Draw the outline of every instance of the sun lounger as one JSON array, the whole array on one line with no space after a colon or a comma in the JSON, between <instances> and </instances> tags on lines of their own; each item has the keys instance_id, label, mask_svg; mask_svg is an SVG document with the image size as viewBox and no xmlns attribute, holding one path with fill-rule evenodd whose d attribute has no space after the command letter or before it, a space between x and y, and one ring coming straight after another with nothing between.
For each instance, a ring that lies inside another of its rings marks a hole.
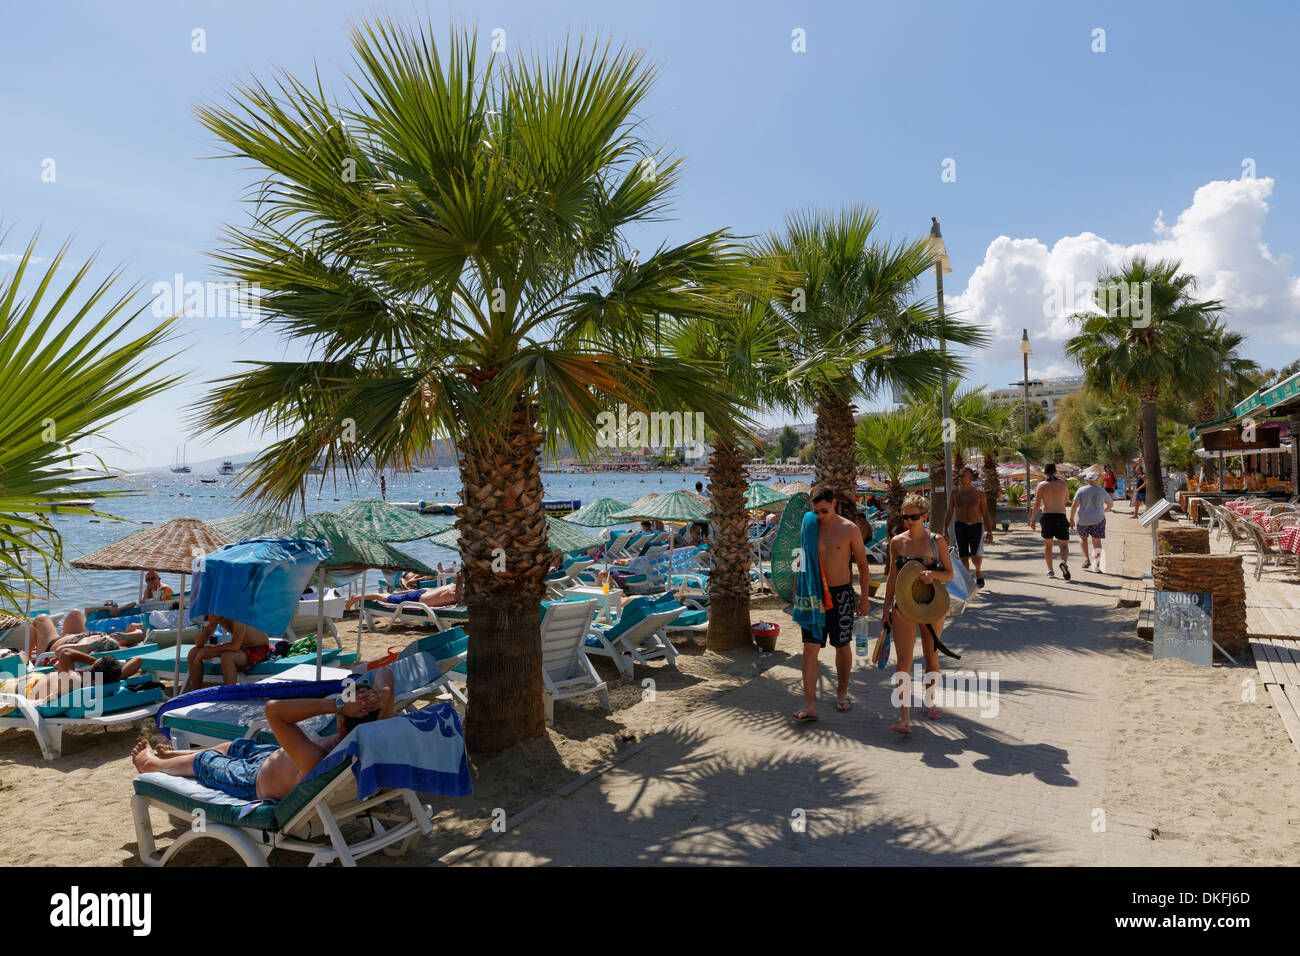
<instances>
[{"instance_id":1,"label":"sun lounger","mask_svg":"<svg viewBox=\"0 0 1300 956\"><path fill-rule=\"evenodd\" d=\"M606 682L600 678L584 652L584 645L597 605L596 599L551 602L543 607L541 625L543 691L547 725L554 724L554 701L596 693L606 713L611 711Z\"/></svg>"},{"instance_id":2,"label":"sun lounger","mask_svg":"<svg viewBox=\"0 0 1300 956\"><path fill-rule=\"evenodd\" d=\"M169 711L162 716L161 725L171 737L178 749L209 745L244 738L254 738L263 743L275 742L265 719L265 699L203 702ZM423 699L430 699L444 689L463 702L465 696L452 682L452 675L439 666L438 654L446 652L443 663L459 664L464 658L464 646L456 653L454 640L433 647L432 652L420 651L415 641L390 667L393 674L396 712L401 712ZM315 664L301 664L257 682L261 684L283 681L302 680L315 681ZM333 716L327 715L303 722L300 726L317 736L332 732ZM321 673L321 680L343 680L364 675L338 667L324 667Z\"/></svg>"},{"instance_id":3,"label":"sun lounger","mask_svg":"<svg viewBox=\"0 0 1300 956\"><path fill-rule=\"evenodd\" d=\"M267 866L272 849L280 849L309 854L311 867L336 862L348 866L377 851L401 857L432 827L430 807L421 804L414 789L378 789L373 795L359 799L355 769L362 764L350 751L349 744L403 729L392 725L407 718L400 717L361 726L321 763L326 769L308 777L278 803L246 801L203 786L196 780L157 772L138 775L133 782L132 808L140 858L148 866L163 866L190 842L205 838L217 839L235 850L247 866ZM444 727L421 731L429 735L429 750L438 750L450 758L458 747L462 778L467 782L463 737L453 711L456 733L449 736ZM160 810L180 823L180 834L163 852L158 851L149 810ZM365 835L350 840L343 830L355 821L366 825ZM199 812L204 826L193 826ZM410 775L421 777L418 768Z\"/></svg>"},{"instance_id":4,"label":"sun lounger","mask_svg":"<svg viewBox=\"0 0 1300 956\"><path fill-rule=\"evenodd\" d=\"M0 709L15 708L12 712L0 718L0 728L19 728L33 731L45 760L53 760L61 756L63 730L69 727L107 727L128 724L152 716L164 698L160 687L144 688L150 681L146 675L136 675L126 680L98 687L93 685L75 690L56 699L40 702L15 694L0 694Z\"/></svg>"},{"instance_id":5,"label":"sun lounger","mask_svg":"<svg viewBox=\"0 0 1300 956\"><path fill-rule=\"evenodd\" d=\"M136 657L158 650L158 645L151 642L113 650L106 650L91 652L91 656L98 658L114 658L124 662ZM57 651L53 652L46 652L37 656L32 665L31 670L46 668L53 664L57 658Z\"/></svg>"},{"instance_id":6,"label":"sun lounger","mask_svg":"<svg viewBox=\"0 0 1300 956\"><path fill-rule=\"evenodd\" d=\"M583 648L587 654L607 657L613 660L619 671L629 677L634 676L634 664L646 665L653 659L665 658L672 667L676 664L677 652L666 636L665 627L681 615L685 609L674 602L664 602L665 610L647 598L629 601L622 609L618 621L609 628L593 626Z\"/></svg>"}]
</instances>

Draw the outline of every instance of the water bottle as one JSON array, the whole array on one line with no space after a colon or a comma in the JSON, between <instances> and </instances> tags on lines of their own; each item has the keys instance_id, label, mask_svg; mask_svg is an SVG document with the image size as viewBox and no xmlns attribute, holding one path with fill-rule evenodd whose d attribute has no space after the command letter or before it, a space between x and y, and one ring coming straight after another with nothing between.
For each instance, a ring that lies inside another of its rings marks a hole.
<instances>
[{"instance_id":1,"label":"water bottle","mask_svg":"<svg viewBox=\"0 0 1300 956\"><path fill-rule=\"evenodd\" d=\"M855 618L854 627L854 632L857 656L866 659L869 655L869 619L865 616L859 616Z\"/></svg>"}]
</instances>

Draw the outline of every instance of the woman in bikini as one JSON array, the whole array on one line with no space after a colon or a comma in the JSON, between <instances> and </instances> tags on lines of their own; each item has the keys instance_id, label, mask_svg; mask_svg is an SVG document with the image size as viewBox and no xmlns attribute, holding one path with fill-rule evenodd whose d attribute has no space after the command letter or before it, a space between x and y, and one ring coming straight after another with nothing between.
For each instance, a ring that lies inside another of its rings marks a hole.
<instances>
[{"instance_id":1,"label":"woman in bikini","mask_svg":"<svg viewBox=\"0 0 1300 956\"><path fill-rule=\"evenodd\" d=\"M904 522L904 531L890 539L889 571L884 598L883 624L891 628L897 656L896 680L901 679L906 689L911 685L911 671L917 628L921 628L926 674L935 674L936 688L940 666L939 655L929 628L933 627L935 635L941 635L944 622L940 620L927 627L906 617L894 605L895 588L899 572L908 561L921 561L924 568L920 576L921 580L939 586L952 580L954 575L946 537L928 532L924 522L930 511L929 502L921 495L911 494L903 502L901 516ZM901 734L911 734L909 705L902 703L900 719L890 728ZM925 708L930 720L940 720L943 714L932 704ZM903 701L911 699L909 690L903 694Z\"/></svg>"}]
</instances>

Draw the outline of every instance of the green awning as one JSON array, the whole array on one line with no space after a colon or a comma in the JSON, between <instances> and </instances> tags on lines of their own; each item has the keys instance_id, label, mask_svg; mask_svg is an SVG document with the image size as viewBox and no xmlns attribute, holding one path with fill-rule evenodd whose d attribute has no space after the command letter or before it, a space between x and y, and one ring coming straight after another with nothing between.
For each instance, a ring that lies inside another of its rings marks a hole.
<instances>
[{"instance_id":1,"label":"green awning","mask_svg":"<svg viewBox=\"0 0 1300 956\"><path fill-rule=\"evenodd\" d=\"M269 512L247 512L214 520L208 523L211 527L215 528L235 541L243 539L270 536L283 528L286 522L285 517Z\"/></svg>"},{"instance_id":2,"label":"green awning","mask_svg":"<svg viewBox=\"0 0 1300 956\"><path fill-rule=\"evenodd\" d=\"M902 476L902 482L903 486L908 488L921 487L930 483L930 474L926 472L916 471L907 471Z\"/></svg>"},{"instance_id":3,"label":"green awning","mask_svg":"<svg viewBox=\"0 0 1300 956\"><path fill-rule=\"evenodd\" d=\"M772 504L779 503L783 505L790 499L791 495L784 495L775 491L769 486L761 484L751 484L748 488L745 495L745 502L747 510L758 510Z\"/></svg>"}]
</instances>

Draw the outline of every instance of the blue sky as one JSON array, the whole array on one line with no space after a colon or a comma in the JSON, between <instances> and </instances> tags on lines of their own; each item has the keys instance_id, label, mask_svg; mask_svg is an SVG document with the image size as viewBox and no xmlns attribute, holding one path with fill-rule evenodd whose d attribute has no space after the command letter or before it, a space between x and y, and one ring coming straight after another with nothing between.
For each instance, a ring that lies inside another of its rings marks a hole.
<instances>
[{"instance_id":1,"label":"blue sky","mask_svg":"<svg viewBox=\"0 0 1300 956\"><path fill-rule=\"evenodd\" d=\"M187 281L217 278L208 258L225 223L243 222L238 200L253 177L234 160L209 159L218 149L192 116L195 104L219 100L237 81L281 68L337 85L350 64L348 25L375 13L431 21L444 37L453 23L477 26L485 50L496 27L506 31L507 50L552 50L566 34L584 33L644 48L661 69L645 115L648 135L687 160L673 220L662 235L677 240L725 226L743 235L775 229L792 208L863 202L879 209L884 234L917 236L938 215L955 271L945 279L949 303L991 330L995 343L974 359L971 380L1001 387L1019 377L1019 329L1030 329L1035 374L1070 374L1059 349L1068 327L1043 309L1045 283L1071 288L1135 250L1177 255L1201 277L1203 295L1224 298L1235 325L1250 336L1246 354L1274 367L1300 355L1300 286L1291 257L1300 249L1300 211L1295 190L1297 60L1290 48L1300 14L1284 4L1139 3L681 3L626 4L561 2L373 3L303 2L64 3L10 7L0 42L0 216L10 233L0 248L0 272L36 228L46 255L72 236L74 259L99 249L102 271L118 264L145 289L180 272ZM186 430L184 409L208 379L233 372L237 360L282 354L285 347L268 332L240 329L237 319L185 319L181 339L187 386L148 404L111 433L123 448L105 456L128 468L166 463ZM189 440L190 459L245 453L259 446L258 435L234 434L209 442ZM206 52L192 52L193 29L203 29ZM792 51L794 30L804 30L806 52ZM41 179L52 158L54 182ZM945 159L956 180L942 181Z\"/></svg>"}]
</instances>

